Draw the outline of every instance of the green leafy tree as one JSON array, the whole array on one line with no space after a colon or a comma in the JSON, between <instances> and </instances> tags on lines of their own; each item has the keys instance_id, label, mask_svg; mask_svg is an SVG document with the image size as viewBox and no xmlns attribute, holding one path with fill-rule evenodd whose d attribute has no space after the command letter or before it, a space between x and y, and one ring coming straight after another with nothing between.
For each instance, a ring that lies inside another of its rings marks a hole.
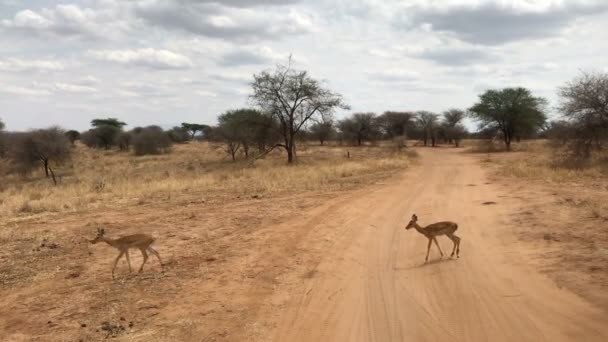
<instances>
[{"instance_id":1,"label":"green leafy tree","mask_svg":"<svg viewBox=\"0 0 608 342\"><path fill-rule=\"evenodd\" d=\"M184 130L189 131L191 135L191 139L193 140L198 132L202 132L204 136L205 135L205 131L207 131L210 126L202 124L190 123L182 123L181 126Z\"/></svg>"},{"instance_id":2,"label":"green leafy tree","mask_svg":"<svg viewBox=\"0 0 608 342\"><path fill-rule=\"evenodd\" d=\"M106 119L95 119L90 122L93 128L81 135L81 141L86 145L90 147L109 149L119 143L119 137L123 131L122 129L127 124L115 118L108 118Z\"/></svg>"},{"instance_id":3,"label":"green leafy tree","mask_svg":"<svg viewBox=\"0 0 608 342\"><path fill-rule=\"evenodd\" d=\"M511 143L514 138L523 133L537 130L542 127L546 120L545 109L547 102L543 97L534 97L528 89L520 88L507 88L500 90L489 90L479 96L479 102L469 109L472 117L480 122L480 129L492 128L498 130L502 133L503 138L507 151L511 150Z\"/></svg>"}]
</instances>

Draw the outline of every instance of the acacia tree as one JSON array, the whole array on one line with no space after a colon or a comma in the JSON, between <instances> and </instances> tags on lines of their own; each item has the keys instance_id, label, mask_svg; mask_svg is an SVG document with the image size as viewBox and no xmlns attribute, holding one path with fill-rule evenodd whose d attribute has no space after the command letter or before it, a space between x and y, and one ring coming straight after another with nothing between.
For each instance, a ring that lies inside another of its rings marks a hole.
<instances>
[{"instance_id":1,"label":"acacia tree","mask_svg":"<svg viewBox=\"0 0 608 342\"><path fill-rule=\"evenodd\" d=\"M311 138L319 141L321 145L324 145L324 142L330 139L335 136L336 132L332 119L327 121L317 122L311 125L308 130Z\"/></svg>"},{"instance_id":2,"label":"acacia tree","mask_svg":"<svg viewBox=\"0 0 608 342\"><path fill-rule=\"evenodd\" d=\"M340 121L338 125L343 138L352 141L356 141L357 146L361 146L364 141L368 141L376 138L379 134L379 127L377 123L375 113L355 113L349 118Z\"/></svg>"},{"instance_id":3,"label":"acacia tree","mask_svg":"<svg viewBox=\"0 0 608 342\"><path fill-rule=\"evenodd\" d=\"M233 111L229 111L218 116L218 126L213 131L214 138L215 138L225 143L226 148L226 152L231 155L232 160L236 162L236 156L241 146L241 144L244 139L243 130L241 118L237 112Z\"/></svg>"},{"instance_id":4,"label":"acacia tree","mask_svg":"<svg viewBox=\"0 0 608 342\"><path fill-rule=\"evenodd\" d=\"M40 165L44 169L46 178L51 177L55 185L57 184L53 168L53 166L69 160L71 153L70 143L63 130L57 127L53 127L46 129L41 129L18 135L13 140L14 145L11 149L11 159L20 167L23 172L28 172Z\"/></svg>"},{"instance_id":5,"label":"acacia tree","mask_svg":"<svg viewBox=\"0 0 608 342\"><path fill-rule=\"evenodd\" d=\"M432 147L436 147L437 127L438 115L434 113L426 111L420 111L416 113L416 121L418 125L423 132L423 138L424 146L427 146L429 138L431 141Z\"/></svg>"},{"instance_id":6,"label":"acacia tree","mask_svg":"<svg viewBox=\"0 0 608 342\"><path fill-rule=\"evenodd\" d=\"M76 140L80 139L80 134L78 131L72 130L70 130L65 133L65 134L73 147L74 145Z\"/></svg>"},{"instance_id":7,"label":"acacia tree","mask_svg":"<svg viewBox=\"0 0 608 342\"><path fill-rule=\"evenodd\" d=\"M181 127L185 130L191 133L191 138L193 141L195 137L197 132L203 132L208 131L209 127L208 125L192 123L183 123L182 122Z\"/></svg>"},{"instance_id":8,"label":"acacia tree","mask_svg":"<svg viewBox=\"0 0 608 342\"><path fill-rule=\"evenodd\" d=\"M119 135L121 134L123 126L127 124L115 118L108 118L106 119L95 119L90 122L93 128L81 135L81 141L86 145L90 147L110 149L109 148L117 144Z\"/></svg>"},{"instance_id":9,"label":"acacia tree","mask_svg":"<svg viewBox=\"0 0 608 342\"><path fill-rule=\"evenodd\" d=\"M336 108L349 109L343 101L342 96L324 87L321 83L310 76L307 71L294 70L291 65L291 56L286 66L278 64L274 71L263 71L259 74L254 75L254 79L251 84L253 92L250 99L265 112L277 119L279 126L279 132L283 141L273 147L283 147L287 154L287 162L291 163L295 160L296 142L296 137L307 122L314 118L328 120Z\"/></svg>"},{"instance_id":10,"label":"acacia tree","mask_svg":"<svg viewBox=\"0 0 608 342\"><path fill-rule=\"evenodd\" d=\"M512 139L523 132L528 132L537 130L542 127L546 120L546 116L544 111L547 101L541 97L534 97L528 89L520 88L507 88L500 90L489 90L479 96L479 102L469 109L469 111L474 119L478 120L480 124L480 129L491 128L499 130L502 134L506 148L510 152Z\"/></svg>"},{"instance_id":11,"label":"acacia tree","mask_svg":"<svg viewBox=\"0 0 608 342\"><path fill-rule=\"evenodd\" d=\"M246 157L249 157L251 146L257 144L259 150L263 151L265 145L272 142L277 142L273 138L272 129L276 127L273 125L272 118L255 109L243 108L244 109L231 110L224 113L218 117L218 124L217 138L223 141L227 144L227 152L231 154L234 161L236 158L236 153L241 147Z\"/></svg>"},{"instance_id":12,"label":"acacia tree","mask_svg":"<svg viewBox=\"0 0 608 342\"><path fill-rule=\"evenodd\" d=\"M447 143L454 143L455 147L459 147L461 139L466 133L466 129L461 123L465 116L465 111L458 109L449 109L443 113L443 119L442 124L445 136Z\"/></svg>"},{"instance_id":13,"label":"acacia tree","mask_svg":"<svg viewBox=\"0 0 608 342\"><path fill-rule=\"evenodd\" d=\"M386 111L381 115L377 118L377 122L382 132L385 137L391 139L397 137L406 137L408 129L410 129L413 124L414 114L409 112Z\"/></svg>"},{"instance_id":14,"label":"acacia tree","mask_svg":"<svg viewBox=\"0 0 608 342\"><path fill-rule=\"evenodd\" d=\"M597 149L602 149L602 143L608 140L608 73L583 73L583 74L567 84L558 91L561 98L559 108L562 115L570 121L572 127L575 144L575 151L579 152L588 157L594 147Z\"/></svg>"}]
</instances>

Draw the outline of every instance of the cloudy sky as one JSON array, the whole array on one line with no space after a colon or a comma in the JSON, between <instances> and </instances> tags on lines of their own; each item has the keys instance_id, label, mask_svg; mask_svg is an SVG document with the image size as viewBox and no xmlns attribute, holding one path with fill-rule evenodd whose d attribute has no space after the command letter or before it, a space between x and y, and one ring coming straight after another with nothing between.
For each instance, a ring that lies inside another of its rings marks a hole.
<instances>
[{"instance_id":1,"label":"cloudy sky","mask_svg":"<svg viewBox=\"0 0 608 342\"><path fill-rule=\"evenodd\" d=\"M0 117L12 131L59 124L66 128L84 130L95 117L117 117L133 126L153 124L169 126L183 122L215 123L215 117L223 111L248 105L252 74L271 67L293 54L297 68L308 70L314 77L325 80L327 86L343 95L353 111L420 110L442 111L451 107L469 108L484 89L524 85L555 104L557 88L584 70L608 71L608 0L512 0L415 0L393 1L369 0L66 0L0 0Z\"/></svg>"}]
</instances>

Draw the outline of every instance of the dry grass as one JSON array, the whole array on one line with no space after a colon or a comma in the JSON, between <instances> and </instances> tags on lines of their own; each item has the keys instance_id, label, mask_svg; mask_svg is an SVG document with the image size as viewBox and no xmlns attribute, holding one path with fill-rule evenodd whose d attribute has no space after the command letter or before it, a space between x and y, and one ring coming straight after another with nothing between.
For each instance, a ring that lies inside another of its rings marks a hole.
<instances>
[{"instance_id":1,"label":"dry grass","mask_svg":"<svg viewBox=\"0 0 608 342\"><path fill-rule=\"evenodd\" d=\"M586 207L598 216L608 217L608 204L602 195L608 188L608 156L601 154L594 155L591 159L584 162L573 159L564 149L551 147L549 142L544 140L529 141L519 144L518 148L519 152L501 155L490 155L489 161L494 162L497 167L495 173L498 177L526 180L558 189L576 190L583 198L576 200L582 207Z\"/></svg>"},{"instance_id":2,"label":"dry grass","mask_svg":"<svg viewBox=\"0 0 608 342\"><path fill-rule=\"evenodd\" d=\"M589 161L582 163L569 157L564 150L551 148L546 141L525 142L523 149L525 153L517 154L512 158L505 159L500 170L500 175L541 181L554 184L583 185L592 186L605 185L605 180L608 175L608 161L607 156L596 155Z\"/></svg>"},{"instance_id":3,"label":"dry grass","mask_svg":"<svg viewBox=\"0 0 608 342\"><path fill-rule=\"evenodd\" d=\"M357 184L368 183L405 167L412 159L414 151L397 152L389 146L364 147L360 148L303 146L298 150L299 162L295 165L287 165L280 151L254 163L243 161L235 163L229 160L221 146L204 143L192 143L175 147L173 153L167 155L136 157L124 152L91 150L81 145L76 147L73 162L58 172L62 176L59 186L54 186L40 174L35 174L25 179L15 175L5 176L6 180L0 189L0 216L13 221L19 221L25 217L91 210L102 208L149 204L154 202L175 200L177 205L182 201L189 201L195 198L202 201L239 196L266 196L317 190L332 191L351 188ZM351 158L346 158L346 151L350 150ZM1 165L5 170L8 165Z\"/></svg>"}]
</instances>

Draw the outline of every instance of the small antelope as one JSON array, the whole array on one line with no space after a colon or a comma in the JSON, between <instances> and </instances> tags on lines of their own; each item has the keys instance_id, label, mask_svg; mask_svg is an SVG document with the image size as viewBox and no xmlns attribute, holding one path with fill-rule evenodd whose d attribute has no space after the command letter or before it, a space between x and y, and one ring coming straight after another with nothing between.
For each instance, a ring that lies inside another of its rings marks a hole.
<instances>
[{"instance_id":1,"label":"small antelope","mask_svg":"<svg viewBox=\"0 0 608 342\"><path fill-rule=\"evenodd\" d=\"M425 261L425 264L428 260L431 244L434 241L443 258L443 253L436 239L437 236L445 235L453 241L453 249L450 257L453 257L455 252L457 257L459 257L459 252L460 238L453 233L459 228L456 223L447 221L439 222L431 224L425 227L421 227L417 222L418 217L414 213L410 222L405 228L408 229L415 228L420 233L429 239Z\"/></svg>"},{"instance_id":2,"label":"small antelope","mask_svg":"<svg viewBox=\"0 0 608 342\"><path fill-rule=\"evenodd\" d=\"M94 239L89 241L93 244L95 244L101 241L105 242L109 245L119 250L119 254L114 263L112 270L112 277L114 277L114 271L120 258L125 254L129 267L129 271L132 272L132 269L129 256L129 249L136 248L141 251L143 258L142 264L138 272L141 272L148 258L147 252L149 252L157 257L162 269L163 265L159 253L150 246L155 240L152 236L145 234L135 234L122 237L115 239L111 239L104 236L105 232L104 228L97 228L97 235Z\"/></svg>"}]
</instances>

